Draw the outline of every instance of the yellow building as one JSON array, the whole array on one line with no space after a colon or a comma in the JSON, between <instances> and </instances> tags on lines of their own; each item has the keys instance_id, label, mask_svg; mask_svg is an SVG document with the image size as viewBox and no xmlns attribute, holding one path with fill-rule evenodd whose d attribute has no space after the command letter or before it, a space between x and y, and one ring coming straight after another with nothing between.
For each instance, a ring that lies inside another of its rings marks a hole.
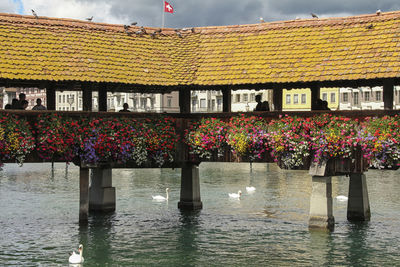
<instances>
[{"instance_id":1,"label":"yellow building","mask_svg":"<svg viewBox=\"0 0 400 267\"><path fill-rule=\"evenodd\" d=\"M283 92L282 106L283 110L295 110L299 111L303 110L305 111L311 109L311 93L310 89L294 89L288 90L284 89ZM339 105L339 88L320 88L320 98L328 102L328 107L332 110L337 110Z\"/></svg>"}]
</instances>

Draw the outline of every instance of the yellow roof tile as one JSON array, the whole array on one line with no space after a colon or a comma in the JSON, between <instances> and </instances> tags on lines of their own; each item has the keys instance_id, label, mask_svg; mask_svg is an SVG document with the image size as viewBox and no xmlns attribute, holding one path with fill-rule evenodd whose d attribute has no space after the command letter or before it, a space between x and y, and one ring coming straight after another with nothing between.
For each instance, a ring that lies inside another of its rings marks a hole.
<instances>
[{"instance_id":1,"label":"yellow roof tile","mask_svg":"<svg viewBox=\"0 0 400 267\"><path fill-rule=\"evenodd\" d=\"M400 67L400 11L342 18L298 20L247 25L195 28L195 32L183 31L181 38L171 29L164 29L162 33L153 37L149 34L157 29L146 28L147 34L134 34L140 27L132 27L127 35L122 25L100 24L74 20L51 18L0 14L0 77L8 79L70 80L167 86L176 85L221 85L275 82L281 83L336 80L399 77Z\"/></svg>"}]
</instances>

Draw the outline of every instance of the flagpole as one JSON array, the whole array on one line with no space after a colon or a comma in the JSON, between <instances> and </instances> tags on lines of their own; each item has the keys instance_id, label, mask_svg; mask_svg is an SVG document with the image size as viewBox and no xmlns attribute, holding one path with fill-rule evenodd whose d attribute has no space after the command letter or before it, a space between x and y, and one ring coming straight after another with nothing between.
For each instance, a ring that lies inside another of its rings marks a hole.
<instances>
[{"instance_id":1,"label":"flagpole","mask_svg":"<svg viewBox=\"0 0 400 267\"><path fill-rule=\"evenodd\" d=\"M165 28L164 27L165 17L164 19L165 14L164 9L165 8L164 5L165 5L164 0L160 0L162 1L162 24L161 29Z\"/></svg>"}]
</instances>

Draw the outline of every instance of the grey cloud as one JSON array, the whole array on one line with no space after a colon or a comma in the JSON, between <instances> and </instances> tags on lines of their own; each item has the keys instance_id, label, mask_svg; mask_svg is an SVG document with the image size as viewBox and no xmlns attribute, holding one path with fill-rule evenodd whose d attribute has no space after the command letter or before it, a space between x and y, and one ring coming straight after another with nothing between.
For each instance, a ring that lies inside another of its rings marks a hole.
<instances>
[{"instance_id":1,"label":"grey cloud","mask_svg":"<svg viewBox=\"0 0 400 267\"><path fill-rule=\"evenodd\" d=\"M172 4L175 10L174 14L165 14L166 27L179 28L197 26L228 25L258 23L261 16L266 21L270 21L294 19L298 16L304 18L309 18L312 11L321 17L350 15L374 13L378 9L385 11L400 10L400 0L301 0L204 0L200 1L186 0L166 0ZM112 5L111 11L111 15L127 23L133 21L137 21L139 25L159 27L161 23L162 0L108 0L107 2L101 1ZM101 2L98 0L78 0L81 2Z\"/></svg>"}]
</instances>

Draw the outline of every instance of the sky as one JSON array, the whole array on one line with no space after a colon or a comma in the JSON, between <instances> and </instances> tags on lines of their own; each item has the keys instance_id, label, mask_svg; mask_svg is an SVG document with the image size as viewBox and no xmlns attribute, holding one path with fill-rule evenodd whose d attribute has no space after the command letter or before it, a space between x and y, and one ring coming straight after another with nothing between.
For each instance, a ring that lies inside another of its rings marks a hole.
<instances>
[{"instance_id":1,"label":"sky","mask_svg":"<svg viewBox=\"0 0 400 267\"><path fill-rule=\"evenodd\" d=\"M320 17L338 17L354 15L375 13L379 8L382 12L400 10L400 0L394 0L196 0L167 0L174 8L174 14L165 13L165 27L178 28L204 26L215 26L259 23L261 17L266 21L279 21L300 18L311 18L311 12L316 14ZM0 13L10 13L31 15L31 8L40 16L63 18L84 19L93 16L93 22L127 24L137 21L139 26L160 27L162 23L163 0L0 0Z\"/></svg>"}]
</instances>

